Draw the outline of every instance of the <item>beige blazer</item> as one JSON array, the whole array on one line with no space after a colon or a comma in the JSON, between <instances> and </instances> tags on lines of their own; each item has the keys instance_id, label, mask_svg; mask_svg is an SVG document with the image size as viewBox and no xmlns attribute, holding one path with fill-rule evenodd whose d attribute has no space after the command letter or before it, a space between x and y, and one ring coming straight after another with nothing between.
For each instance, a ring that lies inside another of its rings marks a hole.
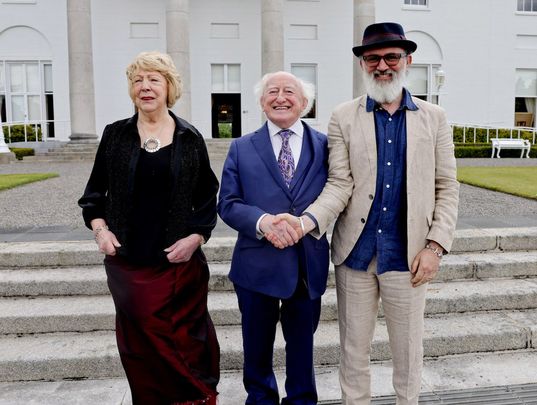
<instances>
[{"instance_id":1,"label":"beige blazer","mask_svg":"<svg viewBox=\"0 0 537 405\"><path fill-rule=\"evenodd\" d=\"M305 211L314 216L318 223L318 228L311 233L318 239L336 217L337 219L332 237L332 260L337 266L346 259L355 245L365 225L376 190L377 157L374 114L366 112L366 95L337 106L333 113L328 127L329 169L328 180L321 194ZM407 223L408 263L410 267L414 258L429 240L434 240L447 251L451 249L457 216L459 184L456 179L456 165L452 135L443 110L437 106L412 97L418 111L406 111L407 139Z\"/></svg>"}]
</instances>

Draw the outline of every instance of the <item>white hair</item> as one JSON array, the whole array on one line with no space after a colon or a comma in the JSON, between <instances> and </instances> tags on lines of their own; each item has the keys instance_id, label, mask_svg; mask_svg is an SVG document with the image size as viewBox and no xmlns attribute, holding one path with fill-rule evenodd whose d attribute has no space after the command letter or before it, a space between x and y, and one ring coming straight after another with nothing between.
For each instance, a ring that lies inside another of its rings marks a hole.
<instances>
[{"instance_id":1,"label":"white hair","mask_svg":"<svg viewBox=\"0 0 537 405\"><path fill-rule=\"evenodd\" d=\"M314 84L305 81L288 72L278 71L280 72L267 73L258 81L254 87L254 92L257 102L261 107L261 99L266 90L269 80L274 76L281 73L285 73L291 76L295 79L302 94L307 100L307 105L301 113L301 117L307 115L310 111L313 106L314 101L315 97L315 88Z\"/></svg>"},{"instance_id":2,"label":"white hair","mask_svg":"<svg viewBox=\"0 0 537 405\"><path fill-rule=\"evenodd\" d=\"M406 81L408 69L406 63L403 68L398 71L389 69L385 70L392 75L392 80L388 82L382 82L375 80L375 75L378 71L367 72L366 69L362 69L362 75L365 88L368 95L378 103L390 103L400 96Z\"/></svg>"}]
</instances>

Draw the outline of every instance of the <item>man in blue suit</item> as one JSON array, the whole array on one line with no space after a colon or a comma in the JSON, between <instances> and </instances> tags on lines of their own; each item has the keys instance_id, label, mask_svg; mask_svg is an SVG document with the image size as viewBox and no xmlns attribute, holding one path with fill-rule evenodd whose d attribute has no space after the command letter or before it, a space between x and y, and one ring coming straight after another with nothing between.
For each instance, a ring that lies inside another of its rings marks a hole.
<instances>
[{"instance_id":1,"label":"man in blue suit","mask_svg":"<svg viewBox=\"0 0 537 405\"><path fill-rule=\"evenodd\" d=\"M286 345L286 396L281 403L287 405L308 405L317 403L313 361L313 336L319 321L322 295L326 288L329 259L328 243L325 236L318 240L309 235L303 236L300 227L294 229L284 221L274 223L275 215L282 212L301 214L309 204L313 202L322 190L327 178L327 138L302 121L300 117L308 112L313 102L314 90L312 85L304 82L287 72L278 72L265 75L256 87L256 94L268 121L258 130L233 141L223 168L218 208L221 219L238 232L238 239L234 250L229 277L234 284L241 313L244 356L244 383L248 396L245 404L276 405L280 403L277 385L272 366L276 324L280 321ZM291 246L281 249L271 244L265 236L277 240L286 240Z\"/></svg>"}]
</instances>

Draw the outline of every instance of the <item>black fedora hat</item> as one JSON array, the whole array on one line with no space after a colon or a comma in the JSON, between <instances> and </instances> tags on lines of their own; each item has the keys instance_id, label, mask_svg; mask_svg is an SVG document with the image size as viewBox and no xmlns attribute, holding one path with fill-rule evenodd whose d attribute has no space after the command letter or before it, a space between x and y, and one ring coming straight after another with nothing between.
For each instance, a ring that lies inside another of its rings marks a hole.
<instances>
[{"instance_id":1,"label":"black fedora hat","mask_svg":"<svg viewBox=\"0 0 537 405\"><path fill-rule=\"evenodd\" d=\"M403 28L400 24L392 22L382 22L369 25L364 32L362 41L362 45L353 47L353 53L358 57L362 55L366 50L375 49L386 47L400 47L406 50L409 54L414 52L417 48L417 44L410 40L406 39Z\"/></svg>"}]
</instances>

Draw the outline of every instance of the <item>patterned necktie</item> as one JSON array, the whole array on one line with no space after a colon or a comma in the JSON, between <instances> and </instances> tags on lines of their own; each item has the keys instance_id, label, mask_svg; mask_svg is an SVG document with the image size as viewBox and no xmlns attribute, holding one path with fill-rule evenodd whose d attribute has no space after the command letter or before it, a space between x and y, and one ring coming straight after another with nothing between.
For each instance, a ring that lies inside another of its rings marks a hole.
<instances>
[{"instance_id":1,"label":"patterned necktie","mask_svg":"<svg viewBox=\"0 0 537 405\"><path fill-rule=\"evenodd\" d=\"M287 129L285 129L278 132L282 139L282 146L278 158L278 165L282 174L284 180L288 188L295 173L295 166L294 161L289 143L289 139L293 132Z\"/></svg>"}]
</instances>

